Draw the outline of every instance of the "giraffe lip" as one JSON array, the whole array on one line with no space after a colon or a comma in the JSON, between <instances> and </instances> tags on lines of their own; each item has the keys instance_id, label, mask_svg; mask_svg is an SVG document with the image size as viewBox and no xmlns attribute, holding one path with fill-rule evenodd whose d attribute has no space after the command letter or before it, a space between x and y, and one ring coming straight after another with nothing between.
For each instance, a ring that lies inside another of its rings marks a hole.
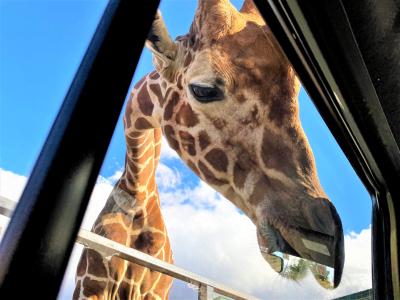
<instances>
[{"instance_id":1,"label":"giraffe lip","mask_svg":"<svg viewBox=\"0 0 400 300\"><path fill-rule=\"evenodd\" d=\"M270 263L270 255L277 252L299 257L323 265L330 267L334 269L334 282L333 287L337 287L340 282L344 263L344 242L342 226L340 219L333 205L329 203L329 216L326 214L327 222L332 222L331 227L334 229L327 231L330 233L322 232L320 224L310 222L308 227L298 226L280 225L279 229L267 222L261 224L257 229L257 235L260 251L264 258Z\"/></svg>"},{"instance_id":2,"label":"giraffe lip","mask_svg":"<svg viewBox=\"0 0 400 300\"><path fill-rule=\"evenodd\" d=\"M291 254L300 257L300 254L294 249L292 247L284 237L279 230L272 225L267 223L265 223L257 229L257 236L259 248L261 253L264 258L269 255L275 252L279 252Z\"/></svg>"}]
</instances>

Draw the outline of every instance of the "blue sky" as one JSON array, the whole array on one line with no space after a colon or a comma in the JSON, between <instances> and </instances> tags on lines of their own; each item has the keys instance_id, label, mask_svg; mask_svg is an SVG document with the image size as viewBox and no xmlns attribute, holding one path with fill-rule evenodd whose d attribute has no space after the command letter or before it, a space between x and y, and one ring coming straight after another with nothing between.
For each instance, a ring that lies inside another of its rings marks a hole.
<instances>
[{"instance_id":1,"label":"blue sky","mask_svg":"<svg viewBox=\"0 0 400 300\"><path fill-rule=\"evenodd\" d=\"M0 5L0 142L0 167L22 175L28 175L44 141L61 103L104 9L106 1L83 0L77 1L19 1L1 0ZM317 163L320 178L327 193L335 203L343 220L345 231L358 231L370 224L370 207L369 196L303 89L300 95L300 108L302 123L311 144ZM189 0L167 0L161 3L161 10L172 37L186 33L191 23L197 1ZM110 176L123 167L124 147L121 119L118 124L100 175ZM134 77L133 83L153 69L150 53L145 49ZM185 184L193 185L197 180L193 174L177 160L171 160L169 164L179 169L185 179ZM241 0L233 1L236 6L240 6Z\"/></svg>"},{"instance_id":2,"label":"blue sky","mask_svg":"<svg viewBox=\"0 0 400 300\"><path fill-rule=\"evenodd\" d=\"M24 176L28 176L77 69L107 2L103 0L0 0L0 168ZM321 183L338 210L343 222L345 233L356 232L361 234L357 237L353 234L348 235L349 243L354 251L346 252L346 257L352 257L354 269L346 274L355 274L355 280L348 280L352 290L357 289L360 277L370 272L368 259L359 254L363 251L367 251L370 243L368 232L361 230L368 229L371 222L371 204L370 197L324 123L304 90L300 90L300 113L303 125L314 153ZM193 240L192 249L194 254L198 248L216 246L209 251L222 255L229 269L233 266L224 250L236 247L235 238L229 232L232 226L221 208L231 211L229 216L245 227L237 236L243 240L247 255L259 256L251 225L239 215L232 212L233 208L227 204L211 191L203 188L194 174L177 159L164 156L162 161L163 169L160 173L165 175L164 181L161 185L161 203L170 203L177 198L183 199L179 206L169 206L164 209L165 216L171 216L168 222L168 230L180 229L178 236L170 235L175 247L176 261L182 265L186 258L188 269L200 272L205 265L199 257L193 261L192 251L179 247L189 239L184 233L194 224L181 225L179 219L183 212L202 222L211 214L200 209L193 202L204 208L215 207L218 225L209 224L214 233L200 231L197 227L192 229L200 236L204 234L197 246ZM189 28L198 0L163 0L160 7L171 36L185 34ZM123 167L125 148L122 123L120 118L100 174L103 178L109 178ZM131 83L138 80L153 69L150 52L145 49ZM202 241L213 234L226 244L219 246L215 242L205 245ZM241 266L237 266L237 272L232 272L232 282L242 280ZM232 253L233 264L243 258L242 252ZM253 261L253 269L264 268L264 262ZM226 229L226 240L219 238L221 226ZM296 293L300 292L296 286L289 288L285 286L282 290L288 289ZM102 190L105 198L112 186L108 186ZM243 0L236 0L232 3L239 8ZM358 266L362 263L366 264L366 271L360 270ZM229 271L221 271L224 275L215 279L222 280ZM4 176L0 181L4 184L8 182ZM370 279L366 278L366 286L370 286ZM71 279L73 283L73 267L71 267ZM263 281L259 291L264 289ZM67 294L72 290L68 285ZM224 251L219 251L217 247L222 247ZM256 282L250 279L248 284ZM101 190L101 185L96 187Z\"/></svg>"}]
</instances>

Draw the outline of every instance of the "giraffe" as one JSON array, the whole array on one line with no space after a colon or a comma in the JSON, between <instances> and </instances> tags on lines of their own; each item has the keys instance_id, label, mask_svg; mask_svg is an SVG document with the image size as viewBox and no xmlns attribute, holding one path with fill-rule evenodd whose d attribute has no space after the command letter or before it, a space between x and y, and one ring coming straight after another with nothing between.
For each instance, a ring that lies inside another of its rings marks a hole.
<instances>
[{"instance_id":1,"label":"giraffe","mask_svg":"<svg viewBox=\"0 0 400 300\"><path fill-rule=\"evenodd\" d=\"M227 0L200 0L189 33L171 40L160 13L156 16L145 45L152 51L155 70L140 80L133 89L124 113L124 130L126 141L125 169L93 226L92 231L125 245L142 251L169 263L173 263L171 247L161 211L155 176L155 172L160 156L161 136L164 135L169 145L199 178L219 192L250 218L257 228L257 239L261 253L272 268L276 269L268 254L285 247L305 258L313 258L309 251L295 237L311 230L334 238L335 256L342 268L344 258L342 225L336 210L320 184L313 155L299 118L298 97L300 84L293 69L252 1L246 0L239 11ZM105 258L94 250L84 249L77 269L74 299L166 299L173 279L115 257Z\"/></svg>"}]
</instances>

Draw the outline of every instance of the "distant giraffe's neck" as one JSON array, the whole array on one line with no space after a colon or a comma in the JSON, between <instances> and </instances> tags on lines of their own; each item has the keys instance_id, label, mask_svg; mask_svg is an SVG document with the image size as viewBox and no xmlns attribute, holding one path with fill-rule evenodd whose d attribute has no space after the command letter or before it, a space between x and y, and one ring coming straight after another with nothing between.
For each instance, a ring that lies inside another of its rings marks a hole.
<instances>
[{"instance_id":1,"label":"distant giraffe's neck","mask_svg":"<svg viewBox=\"0 0 400 300\"><path fill-rule=\"evenodd\" d=\"M159 196L155 180L155 171L160 157L161 135L161 129L151 125L155 121L150 117L154 106L152 102L150 86L154 73L147 76L148 82L144 79L136 85L128 105L124 122L127 147L124 172L109 197L104 208L99 215L93 227L94 232L127 246L141 251L168 262L172 262L172 254L169 241L161 211ZM75 299L99 295L107 295L106 299L114 299L117 293L121 299L130 299L157 298L166 299L172 280L168 277L115 257L108 259L104 258L93 250L85 249L78 267L77 276L77 285L74 295ZM135 115L135 120L131 120L131 115Z\"/></svg>"}]
</instances>

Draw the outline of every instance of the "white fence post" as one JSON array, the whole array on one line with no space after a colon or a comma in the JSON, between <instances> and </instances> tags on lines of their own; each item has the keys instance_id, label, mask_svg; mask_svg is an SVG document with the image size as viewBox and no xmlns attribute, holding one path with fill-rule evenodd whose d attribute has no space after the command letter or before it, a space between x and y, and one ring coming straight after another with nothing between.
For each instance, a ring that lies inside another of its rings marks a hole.
<instances>
[{"instance_id":1,"label":"white fence post","mask_svg":"<svg viewBox=\"0 0 400 300\"><path fill-rule=\"evenodd\" d=\"M214 298L214 289L211 287L207 285L200 285L198 295L198 300L213 300Z\"/></svg>"}]
</instances>

